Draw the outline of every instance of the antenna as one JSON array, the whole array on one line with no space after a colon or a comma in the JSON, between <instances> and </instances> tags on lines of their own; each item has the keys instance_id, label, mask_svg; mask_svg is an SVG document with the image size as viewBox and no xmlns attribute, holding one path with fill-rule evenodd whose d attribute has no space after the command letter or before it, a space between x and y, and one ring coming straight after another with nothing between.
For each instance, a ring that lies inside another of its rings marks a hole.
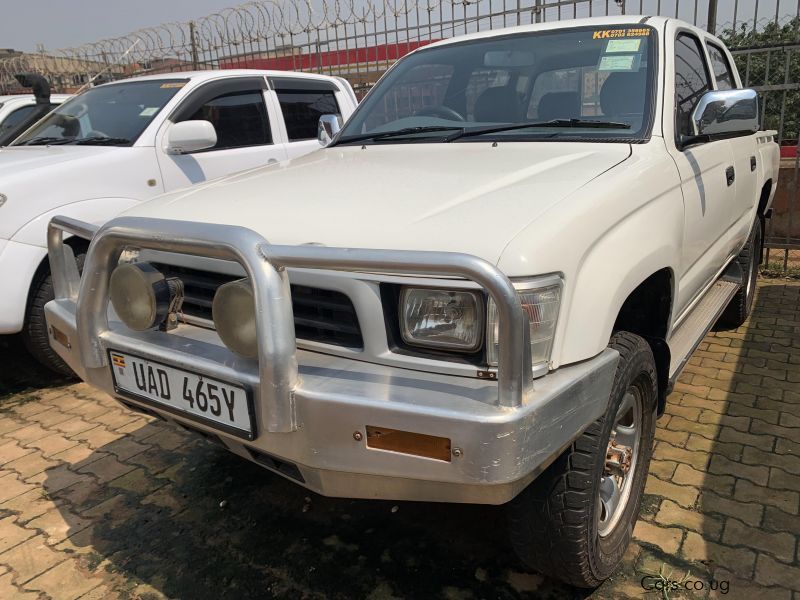
<instances>
[{"instance_id":1,"label":"antenna","mask_svg":"<svg viewBox=\"0 0 800 600\"><path fill-rule=\"evenodd\" d=\"M141 38L137 38L130 46L114 63L108 64L105 68L101 70L92 77L82 86L75 92L75 95L80 94L86 88L92 84L95 80L118 64L141 42Z\"/></svg>"}]
</instances>

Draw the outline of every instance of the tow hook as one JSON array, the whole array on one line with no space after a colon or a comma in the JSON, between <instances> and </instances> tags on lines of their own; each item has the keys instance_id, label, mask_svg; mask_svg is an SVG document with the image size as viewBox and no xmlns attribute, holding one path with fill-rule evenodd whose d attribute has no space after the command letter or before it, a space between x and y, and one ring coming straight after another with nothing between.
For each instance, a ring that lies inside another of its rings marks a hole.
<instances>
[{"instance_id":1,"label":"tow hook","mask_svg":"<svg viewBox=\"0 0 800 600\"><path fill-rule=\"evenodd\" d=\"M615 436L612 431L612 435L608 445L604 469L606 475L624 477L629 472L632 461L632 451L631 447L622 445L617 443Z\"/></svg>"}]
</instances>

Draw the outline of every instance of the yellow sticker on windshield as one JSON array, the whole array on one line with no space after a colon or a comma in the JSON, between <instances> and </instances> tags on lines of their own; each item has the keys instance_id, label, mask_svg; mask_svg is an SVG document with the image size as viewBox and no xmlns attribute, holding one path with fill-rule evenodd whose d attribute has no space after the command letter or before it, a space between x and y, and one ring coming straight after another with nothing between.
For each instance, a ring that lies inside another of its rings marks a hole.
<instances>
[{"instance_id":1,"label":"yellow sticker on windshield","mask_svg":"<svg viewBox=\"0 0 800 600\"><path fill-rule=\"evenodd\" d=\"M651 28L646 27L644 28L616 29L601 30L593 32L592 39L630 38L631 37L645 37L650 35Z\"/></svg>"},{"instance_id":2,"label":"yellow sticker on windshield","mask_svg":"<svg viewBox=\"0 0 800 600\"><path fill-rule=\"evenodd\" d=\"M187 82L168 82L170 83L165 83L161 84L160 88L163 89L170 89L181 88L185 86Z\"/></svg>"},{"instance_id":3,"label":"yellow sticker on windshield","mask_svg":"<svg viewBox=\"0 0 800 600\"><path fill-rule=\"evenodd\" d=\"M607 43L605 53L634 53L639 51L641 44L641 39L610 39Z\"/></svg>"}]
</instances>

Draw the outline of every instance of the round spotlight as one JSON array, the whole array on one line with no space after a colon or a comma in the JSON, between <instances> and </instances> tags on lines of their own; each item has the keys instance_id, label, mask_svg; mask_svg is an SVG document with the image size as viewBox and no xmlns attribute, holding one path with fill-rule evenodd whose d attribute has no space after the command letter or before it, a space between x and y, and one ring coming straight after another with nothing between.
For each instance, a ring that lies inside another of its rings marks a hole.
<instances>
[{"instance_id":1,"label":"round spotlight","mask_svg":"<svg viewBox=\"0 0 800 600\"><path fill-rule=\"evenodd\" d=\"M110 278L110 298L115 311L122 321L130 328L137 331L143 331L154 327L166 319L170 307L171 295L170 287L164 275L147 262L122 264L115 268Z\"/></svg>"},{"instance_id":2,"label":"round spotlight","mask_svg":"<svg viewBox=\"0 0 800 600\"><path fill-rule=\"evenodd\" d=\"M247 358L256 358L258 354L258 346L256 326L256 312L253 292L249 279L241 279L221 285L216 292L212 305L212 317L218 334L227 347L238 354Z\"/></svg>"}]
</instances>

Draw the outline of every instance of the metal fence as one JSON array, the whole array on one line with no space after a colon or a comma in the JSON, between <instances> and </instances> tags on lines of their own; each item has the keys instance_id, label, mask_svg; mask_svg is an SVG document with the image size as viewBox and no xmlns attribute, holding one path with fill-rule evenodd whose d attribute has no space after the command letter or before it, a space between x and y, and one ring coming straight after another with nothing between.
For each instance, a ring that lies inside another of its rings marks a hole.
<instances>
[{"instance_id":1,"label":"metal fence","mask_svg":"<svg viewBox=\"0 0 800 600\"><path fill-rule=\"evenodd\" d=\"M0 91L16 91L13 74L30 70L48 76L57 91L74 91L91 81L122 78L140 74L216 68L265 68L319 72L347 77L359 94L363 94L396 59L416 48L436 40L466 33L524 24L582 17L628 14L656 14L681 18L722 36L734 50L738 65L747 85L755 87L762 94L765 127L777 129L780 143L797 145L800 126L800 0L258 0L189 22L163 24L118 37L63 50L21 54L0 60ZM785 219L774 221L766 237L772 248L800 248L800 214L796 183L799 168L795 163L793 175L782 174L791 188Z\"/></svg>"}]
</instances>

